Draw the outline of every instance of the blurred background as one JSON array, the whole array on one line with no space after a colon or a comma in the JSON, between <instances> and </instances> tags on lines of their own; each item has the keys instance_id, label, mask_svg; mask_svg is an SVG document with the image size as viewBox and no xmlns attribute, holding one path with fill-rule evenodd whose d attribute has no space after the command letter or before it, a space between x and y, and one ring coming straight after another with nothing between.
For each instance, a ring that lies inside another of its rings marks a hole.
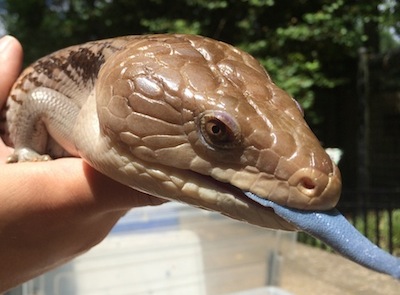
<instances>
[{"instance_id":1,"label":"blurred background","mask_svg":"<svg viewBox=\"0 0 400 295\"><path fill-rule=\"evenodd\" d=\"M0 0L0 12L3 32L16 36L23 43L26 65L45 54L70 45L97 39L124 35L173 32L205 35L235 45L254 55L265 67L275 82L299 101L304 108L307 121L325 148L339 148L343 153L339 165L342 172L344 189L339 208L365 234L373 241L394 254L400 255L400 4L395 0L346 1L300 0L176 0L172 1L152 0ZM300 235L300 239L308 243L319 244L308 237Z\"/></svg>"}]
</instances>

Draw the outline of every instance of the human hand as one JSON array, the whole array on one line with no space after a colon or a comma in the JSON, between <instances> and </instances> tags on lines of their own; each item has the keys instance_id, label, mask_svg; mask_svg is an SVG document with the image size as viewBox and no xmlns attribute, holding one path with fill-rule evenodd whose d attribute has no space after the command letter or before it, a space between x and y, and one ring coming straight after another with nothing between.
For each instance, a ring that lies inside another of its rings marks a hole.
<instances>
[{"instance_id":1,"label":"human hand","mask_svg":"<svg viewBox=\"0 0 400 295\"><path fill-rule=\"evenodd\" d=\"M108 233L114 225L130 208L151 205L159 205L166 201L131 189L114 181L94 170L81 159L75 158L65 158L47 162L29 163L5 164L5 159L13 151L0 140L0 259L1 263L0 272L0 293L66 262L89 249L101 241ZM22 48L18 41L10 36L0 38L0 110L4 103L11 87L19 73L22 59Z\"/></svg>"}]
</instances>

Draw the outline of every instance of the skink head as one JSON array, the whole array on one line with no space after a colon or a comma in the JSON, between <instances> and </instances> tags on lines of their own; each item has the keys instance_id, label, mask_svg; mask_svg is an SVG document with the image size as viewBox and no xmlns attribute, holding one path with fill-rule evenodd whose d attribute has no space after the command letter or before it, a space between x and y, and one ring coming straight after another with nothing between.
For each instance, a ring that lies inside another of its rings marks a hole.
<instances>
[{"instance_id":1,"label":"skink head","mask_svg":"<svg viewBox=\"0 0 400 295\"><path fill-rule=\"evenodd\" d=\"M177 36L166 35L139 38L128 48L106 63L100 72L97 88L97 106L103 134L120 144L115 147L120 155L125 153L136 160L125 165L136 165L126 183L136 188L158 196L181 199L186 202L222 212L233 217L266 226L269 221L254 220L248 203L238 205L238 191L249 191L280 204L303 209L327 209L335 206L339 198L341 187L340 173L305 122L296 102L287 94L276 86L262 67L253 57L229 45L198 36ZM129 168L119 169L125 171Z\"/></svg>"},{"instance_id":2,"label":"skink head","mask_svg":"<svg viewBox=\"0 0 400 295\"><path fill-rule=\"evenodd\" d=\"M262 197L293 208L326 210L334 207L339 199L341 188L341 179L339 171L308 126L303 117L303 112L296 101L273 83L268 75L258 62L249 55L227 46L221 45L216 49L213 44L202 43L201 52L208 52L204 55L208 60L208 65L214 79L214 85L205 87L196 93L196 108L192 110L196 115L197 138L191 141L197 153L205 159L211 159L215 166L206 172L221 181L228 182L243 190L248 190ZM193 75L194 82L200 80L201 71Z\"/></svg>"}]
</instances>

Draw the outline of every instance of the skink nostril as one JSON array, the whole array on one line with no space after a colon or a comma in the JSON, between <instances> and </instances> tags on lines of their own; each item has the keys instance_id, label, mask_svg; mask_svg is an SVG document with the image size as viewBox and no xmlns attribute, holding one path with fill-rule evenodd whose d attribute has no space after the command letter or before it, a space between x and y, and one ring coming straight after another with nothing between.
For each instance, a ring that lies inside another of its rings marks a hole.
<instances>
[{"instance_id":1,"label":"skink nostril","mask_svg":"<svg viewBox=\"0 0 400 295\"><path fill-rule=\"evenodd\" d=\"M299 184L301 187L308 191L311 191L315 189L317 185L315 183L311 178L307 177L303 177L300 181Z\"/></svg>"}]
</instances>

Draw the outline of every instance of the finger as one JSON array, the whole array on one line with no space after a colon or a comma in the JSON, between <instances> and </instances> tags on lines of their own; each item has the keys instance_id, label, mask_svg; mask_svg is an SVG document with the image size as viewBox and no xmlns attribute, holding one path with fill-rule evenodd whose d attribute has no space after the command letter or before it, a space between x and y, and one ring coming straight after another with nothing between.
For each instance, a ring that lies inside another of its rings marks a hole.
<instances>
[{"instance_id":1,"label":"finger","mask_svg":"<svg viewBox=\"0 0 400 295\"><path fill-rule=\"evenodd\" d=\"M0 39L0 97L0 109L5 101L13 84L17 78L21 70L23 53L22 47L18 40L11 36L5 36Z\"/></svg>"},{"instance_id":2,"label":"finger","mask_svg":"<svg viewBox=\"0 0 400 295\"><path fill-rule=\"evenodd\" d=\"M7 185L8 189L14 191L16 195L28 195L30 200L26 200L22 202L27 206L35 206L38 204L42 204L47 207L63 207L74 208L73 212L80 209L85 210L86 214L93 214L105 212L127 210L134 207L138 207L150 205L159 205L166 201L135 190L119 183L103 175L92 168L81 159L75 158L63 158L57 160L46 162L10 164L7 168L8 173L4 173L3 177L0 177L0 187L3 182Z\"/></svg>"}]
</instances>

